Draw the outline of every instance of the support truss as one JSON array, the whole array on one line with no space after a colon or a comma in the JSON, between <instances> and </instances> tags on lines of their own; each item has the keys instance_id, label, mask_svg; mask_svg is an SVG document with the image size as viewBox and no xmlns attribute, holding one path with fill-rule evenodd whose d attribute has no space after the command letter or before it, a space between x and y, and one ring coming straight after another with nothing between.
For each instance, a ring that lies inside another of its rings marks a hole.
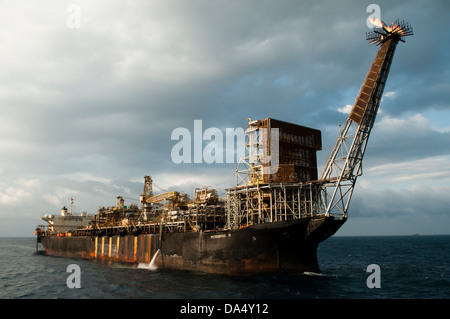
<instances>
[{"instance_id":1,"label":"support truss","mask_svg":"<svg viewBox=\"0 0 450 319\"><path fill-rule=\"evenodd\" d=\"M404 33L399 26L393 24L392 28L383 27L382 31L375 31L379 38L376 44L382 44L373 62L359 93L352 110L341 131L322 174L321 180L324 187L323 200L328 203L325 210L327 216L340 215L346 218L348 209L358 175L362 175L362 162L372 128L375 121L381 99L394 55L397 43L407 35L412 35L412 30L410 26L402 23L407 29ZM368 35L368 40L372 42L373 34Z\"/></svg>"}]
</instances>

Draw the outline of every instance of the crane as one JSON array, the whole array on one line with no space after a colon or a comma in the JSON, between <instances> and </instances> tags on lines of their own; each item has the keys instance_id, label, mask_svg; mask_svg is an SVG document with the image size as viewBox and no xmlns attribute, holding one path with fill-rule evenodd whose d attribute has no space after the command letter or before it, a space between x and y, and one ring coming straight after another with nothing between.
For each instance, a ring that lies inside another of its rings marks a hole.
<instances>
[{"instance_id":1,"label":"crane","mask_svg":"<svg viewBox=\"0 0 450 319\"><path fill-rule=\"evenodd\" d=\"M176 191L168 191L157 195L153 195L153 182L152 177L148 175L144 177L145 182L144 183L144 189L142 194L140 197L140 201L143 205L150 204L158 203L166 200L170 202L174 206L178 202L183 201L186 199L183 195Z\"/></svg>"}]
</instances>

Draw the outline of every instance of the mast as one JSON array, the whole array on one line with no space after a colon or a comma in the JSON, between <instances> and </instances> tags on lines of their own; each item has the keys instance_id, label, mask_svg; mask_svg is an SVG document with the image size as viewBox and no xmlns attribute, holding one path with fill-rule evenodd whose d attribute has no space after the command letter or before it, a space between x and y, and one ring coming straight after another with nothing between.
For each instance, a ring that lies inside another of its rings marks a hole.
<instances>
[{"instance_id":1,"label":"mast","mask_svg":"<svg viewBox=\"0 0 450 319\"><path fill-rule=\"evenodd\" d=\"M413 35L411 25L397 21L389 26L381 21L373 19L372 23L377 27L374 31L367 33L366 38L370 43L381 46L361 87L352 109L343 127L340 131L338 138L325 167L320 180L323 184L322 200L325 204L325 216L338 215L347 218L347 211L353 192L357 177L362 175L362 162L372 128L375 121L381 99L398 41L405 42L404 37Z\"/></svg>"},{"instance_id":2,"label":"mast","mask_svg":"<svg viewBox=\"0 0 450 319\"><path fill-rule=\"evenodd\" d=\"M145 176L144 178L145 180L143 192L140 198L140 202L143 204L145 204L148 198L154 197L153 196L153 182L151 177L149 176Z\"/></svg>"},{"instance_id":3,"label":"mast","mask_svg":"<svg viewBox=\"0 0 450 319\"><path fill-rule=\"evenodd\" d=\"M70 215L74 214L73 213L73 206L74 198L72 196L68 199L70 199Z\"/></svg>"}]
</instances>

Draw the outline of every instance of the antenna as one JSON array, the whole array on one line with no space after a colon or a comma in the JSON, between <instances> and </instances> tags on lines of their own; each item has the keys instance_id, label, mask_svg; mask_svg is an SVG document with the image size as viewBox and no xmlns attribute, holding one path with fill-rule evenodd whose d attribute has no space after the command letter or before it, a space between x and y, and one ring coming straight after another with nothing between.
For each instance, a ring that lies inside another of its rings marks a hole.
<instances>
[{"instance_id":1,"label":"antenna","mask_svg":"<svg viewBox=\"0 0 450 319\"><path fill-rule=\"evenodd\" d=\"M72 196L69 198L71 202L70 203L70 214L72 214L72 211L74 199Z\"/></svg>"}]
</instances>

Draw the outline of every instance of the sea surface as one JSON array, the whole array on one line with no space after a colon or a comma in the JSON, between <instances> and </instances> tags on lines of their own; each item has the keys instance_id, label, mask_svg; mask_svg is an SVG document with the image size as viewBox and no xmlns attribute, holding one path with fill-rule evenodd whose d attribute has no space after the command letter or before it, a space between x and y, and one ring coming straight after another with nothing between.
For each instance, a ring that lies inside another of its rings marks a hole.
<instances>
[{"instance_id":1,"label":"sea surface","mask_svg":"<svg viewBox=\"0 0 450 319\"><path fill-rule=\"evenodd\" d=\"M85 299L141 298L148 299L248 299L252 298L263 299L450 299L450 236L338 237L334 236L319 245L318 258L322 273L292 274L269 274L246 277L239 277L179 271L152 270L121 263L108 262L46 256L42 252L36 253L36 238L0 238L0 298L5 299ZM70 264L78 264L80 271L80 288L69 288L67 282L72 273L67 271ZM379 288L368 288L369 281L369 286L377 281Z\"/></svg>"}]
</instances>

